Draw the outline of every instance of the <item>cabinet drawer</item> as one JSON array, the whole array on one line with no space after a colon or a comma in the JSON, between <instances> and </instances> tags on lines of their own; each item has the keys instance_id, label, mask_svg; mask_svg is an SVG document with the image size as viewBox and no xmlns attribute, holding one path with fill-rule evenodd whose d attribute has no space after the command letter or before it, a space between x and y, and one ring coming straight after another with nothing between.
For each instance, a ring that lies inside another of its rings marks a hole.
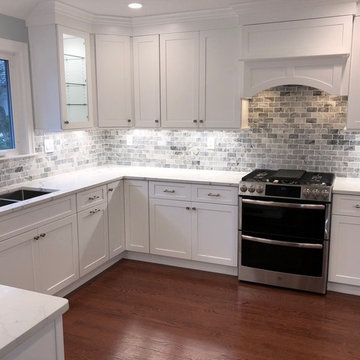
<instances>
[{"instance_id":1,"label":"cabinet drawer","mask_svg":"<svg viewBox=\"0 0 360 360\"><path fill-rule=\"evenodd\" d=\"M152 198L168 199L181 200L191 200L191 185L189 184L180 183L162 182L149 182L149 196Z\"/></svg>"},{"instance_id":2,"label":"cabinet drawer","mask_svg":"<svg viewBox=\"0 0 360 360\"><path fill-rule=\"evenodd\" d=\"M107 199L106 194L106 186L99 186L101 187L96 187L89 190L84 191L77 194L77 212L87 209L96 205L100 204Z\"/></svg>"},{"instance_id":3,"label":"cabinet drawer","mask_svg":"<svg viewBox=\"0 0 360 360\"><path fill-rule=\"evenodd\" d=\"M335 214L339 215L358 216L360 217L360 196L348 195L344 195L336 194L333 198L333 209L332 213Z\"/></svg>"},{"instance_id":4,"label":"cabinet drawer","mask_svg":"<svg viewBox=\"0 0 360 360\"><path fill-rule=\"evenodd\" d=\"M10 237L23 233L27 231L67 216L75 214L76 210L75 195L71 196L63 197L56 200L50 201L40 205L35 205L24 210L17 211L8 215L0 217L0 241L4 240Z\"/></svg>"},{"instance_id":5,"label":"cabinet drawer","mask_svg":"<svg viewBox=\"0 0 360 360\"><path fill-rule=\"evenodd\" d=\"M208 185L210 186L202 185L192 185L192 199L193 201L214 203L234 205L237 205L238 201L238 187L222 186L216 186Z\"/></svg>"}]
</instances>

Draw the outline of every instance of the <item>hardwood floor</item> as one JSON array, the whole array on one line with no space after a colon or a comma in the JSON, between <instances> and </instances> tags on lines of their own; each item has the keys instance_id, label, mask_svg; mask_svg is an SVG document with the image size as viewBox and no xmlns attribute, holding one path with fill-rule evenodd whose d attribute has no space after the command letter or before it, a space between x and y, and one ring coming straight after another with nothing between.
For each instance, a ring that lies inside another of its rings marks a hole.
<instances>
[{"instance_id":1,"label":"hardwood floor","mask_svg":"<svg viewBox=\"0 0 360 360\"><path fill-rule=\"evenodd\" d=\"M65 360L154 360L216 360L272 360L335 360L360 359L360 297L330 292L325 296L238 282L235 277L126 260L120 262L68 296L71 308L64 316Z\"/></svg>"}]
</instances>

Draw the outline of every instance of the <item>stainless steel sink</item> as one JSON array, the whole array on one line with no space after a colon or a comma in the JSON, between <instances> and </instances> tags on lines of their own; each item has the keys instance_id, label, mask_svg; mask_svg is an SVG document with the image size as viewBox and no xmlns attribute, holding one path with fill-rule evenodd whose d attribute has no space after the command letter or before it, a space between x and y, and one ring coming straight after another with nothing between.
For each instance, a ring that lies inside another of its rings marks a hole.
<instances>
[{"instance_id":1,"label":"stainless steel sink","mask_svg":"<svg viewBox=\"0 0 360 360\"><path fill-rule=\"evenodd\" d=\"M1 194L0 195L0 207L26 200L48 194L58 190L48 189L24 188L20 188L13 191Z\"/></svg>"}]
</instances>

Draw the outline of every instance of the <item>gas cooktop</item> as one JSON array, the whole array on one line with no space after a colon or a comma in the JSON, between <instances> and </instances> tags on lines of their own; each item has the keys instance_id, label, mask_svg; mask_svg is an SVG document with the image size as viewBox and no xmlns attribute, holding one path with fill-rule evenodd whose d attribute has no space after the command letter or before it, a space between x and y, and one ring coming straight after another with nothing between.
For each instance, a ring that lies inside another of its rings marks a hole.
<instances>
[{"instance_id":1,"label":"gas cooktop","mask_svg":"<svg viewBox=\"0 0 360 360\"><path fill-rule=\"evenodd\" d=\"M257 169L242 178L240 185L240 194L245 195L267 197L280 197L311 200L326 201L331 201L331 193L332 187L335 177L333 173L307 172L303 170L293 170L283 169L277 170Z\"/></svg>"}]
</instances>

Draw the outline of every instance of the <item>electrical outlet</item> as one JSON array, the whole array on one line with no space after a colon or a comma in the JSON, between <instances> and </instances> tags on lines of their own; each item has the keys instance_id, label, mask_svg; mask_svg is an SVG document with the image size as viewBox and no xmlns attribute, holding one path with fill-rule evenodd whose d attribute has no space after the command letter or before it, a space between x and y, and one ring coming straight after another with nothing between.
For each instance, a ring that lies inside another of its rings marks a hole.
<instances>
[{"instance_id":1,"label":"electrical outlet","mask_svg":"<svg viewBox=\"0 0 360 360\"><path fill-rule=\"evenodd\" d=\"M44 141L44 145L45 153L49 153L54 152L54 140L52 139L45 139Z\"/></svg>"},{"instance_id":2,"label":"electrical outlet","mask_svg":"<svg viewBox=\"0 0 360 360\"><path fill-rule=\"evenodd\" d=\"M207 142L207 147L208 149L213 150L215 149L215 138L213 137L208 137Z\"/></svg>"},{"instance_id":3,"label":"electrical outlet","mask_svg":"<svg viewBox=\"0 0 360 360\"><path fill-rule=\"evenodd\" d=\"M133 146L133 136L131 135L127 135L126 139L127 143L127 145L131 146L132 144Z\"/></svg>"}]
</instances>

